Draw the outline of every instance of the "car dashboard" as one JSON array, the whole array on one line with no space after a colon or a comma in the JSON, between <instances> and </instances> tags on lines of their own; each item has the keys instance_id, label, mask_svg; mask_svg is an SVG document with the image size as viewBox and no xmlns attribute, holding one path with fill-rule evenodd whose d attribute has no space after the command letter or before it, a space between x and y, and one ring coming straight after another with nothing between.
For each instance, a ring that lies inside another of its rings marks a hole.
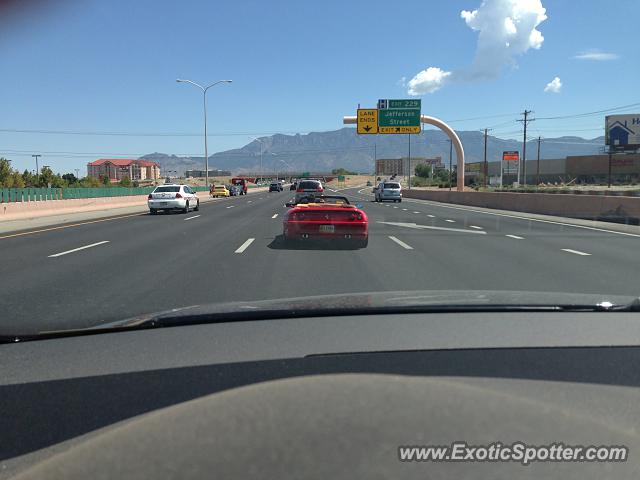
<instances>
[{"instance_id":1,"label":"car dashboard","mask_svg":"<svg viewBox=\"0 0 640 480\"><path fill-rule=\"evenodd\" d=\"M640 315L636 313L539 312L486 312L293 318L194 325L62 338L0 345L0 478L212 478L328 478L381 477L425 478L439 474L461 478L508 475L514 478L637 478L640 423ZM443 444L456 440L475 442L506 441L623 444L629 447L632 457L625 463L559 464L540 463L525 468L516 464L474 463L408 463L397 460L399 445Z\"/></svg>"}]
</instances>

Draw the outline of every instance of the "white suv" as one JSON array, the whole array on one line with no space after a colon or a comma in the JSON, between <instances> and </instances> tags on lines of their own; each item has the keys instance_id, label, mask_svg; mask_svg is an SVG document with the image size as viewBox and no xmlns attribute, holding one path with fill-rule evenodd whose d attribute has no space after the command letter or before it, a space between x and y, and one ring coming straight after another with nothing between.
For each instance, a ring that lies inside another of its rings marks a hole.
<instances>
[{"instance_id":1,"label":"white suv","mask_svg":"<svg viewBox=\"0 0 640 480\"><path fill-rule=\"evenodd\" d=\"M167 184L156 187L148 197L148 203L150 214L154 215L160 210L180 210L187 214L190 209L199 211L199 200L195 192L187 185Z\"/></svg>"}]
</instances>

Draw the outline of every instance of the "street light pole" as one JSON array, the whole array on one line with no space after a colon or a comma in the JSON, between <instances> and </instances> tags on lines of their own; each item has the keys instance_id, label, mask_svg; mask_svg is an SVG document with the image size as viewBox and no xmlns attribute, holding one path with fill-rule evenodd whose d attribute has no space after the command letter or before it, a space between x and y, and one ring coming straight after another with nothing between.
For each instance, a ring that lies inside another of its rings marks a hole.
<instances>
[{"instance_id":1,"label":"street light pole","mask_svg":"<svg viewBox=\"0 0 640 480\"><path fill-rule=\"evenodd\" d=\"M36 166L36 182L39 183L39 177L40 173L38 163L38 158L42 155L38 154L35 154L31 156L35 158Z\"/></svg>"},{"instance_id":2,"label":"street light pole","mask_svg":"<svg viewBox=\"0 0 640 480\"><path fill-rule=\"evenodd\" d=\"M199 88L203 91L204 122L204 138L205 160L205 178L206 186L209 187L208 171L209 173L208 162L207 132L207 113L206 94L209 88L221 83L232 83L232 80L220 80L209 85L205 87L197 83L190 80L184 79L177 79L176 82L181 83L189 83Z\"/></svg>"}]
</instances>

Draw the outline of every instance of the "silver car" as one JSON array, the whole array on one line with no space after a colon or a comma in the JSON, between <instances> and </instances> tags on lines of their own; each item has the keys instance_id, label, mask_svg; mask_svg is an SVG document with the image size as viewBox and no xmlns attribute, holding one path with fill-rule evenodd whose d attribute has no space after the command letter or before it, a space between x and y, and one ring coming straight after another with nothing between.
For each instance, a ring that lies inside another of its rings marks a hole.
<instances>
[{"instance_id":1,"label":"silver car","mask_svg":"<svg viewBox=\"0 0 640 480\"><path fill-rule=\"evenodd\" d=\"M295 203L297 203L303 198L311 198L317 195L321 195L325 192L321 182L318 180L301 180L297 186L295 197Z\"/></svg>"},{"instance_id":2,"label":"silver car","mask_svg":"<svg viewBox=\"0 0 640 480\"><path fill-rule=\"evenodd\" d=\"M384 181L379 184L375 191L375 202L383 202L387 200L397 202L402 202L402 194L401 187L400 183L396 182L388 181Z\"/></svg>"}]
</instances>

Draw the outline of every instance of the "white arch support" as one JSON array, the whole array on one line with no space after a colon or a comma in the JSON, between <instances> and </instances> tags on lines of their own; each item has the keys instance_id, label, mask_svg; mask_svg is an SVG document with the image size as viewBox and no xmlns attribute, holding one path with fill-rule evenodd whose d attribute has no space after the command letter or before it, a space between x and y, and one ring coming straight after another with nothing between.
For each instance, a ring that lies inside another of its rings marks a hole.
<instances>
[{"instance_id":1,"label":"white arch support","mask_svg":"<svg viewBox=\"0 0 640 480\"><path fill-rule=\"evenodd\" d=\"M461 141L453 129L443 121L437 118L425 115L421 115L421 123L433 125L445 132L451 141L456 152L457 160L457 191L462 192L464 191L464 168L465 164L464 155L464 150ZM357 124L357 116L343 116L343 124Z\"/></svg>"}]
</instances>

